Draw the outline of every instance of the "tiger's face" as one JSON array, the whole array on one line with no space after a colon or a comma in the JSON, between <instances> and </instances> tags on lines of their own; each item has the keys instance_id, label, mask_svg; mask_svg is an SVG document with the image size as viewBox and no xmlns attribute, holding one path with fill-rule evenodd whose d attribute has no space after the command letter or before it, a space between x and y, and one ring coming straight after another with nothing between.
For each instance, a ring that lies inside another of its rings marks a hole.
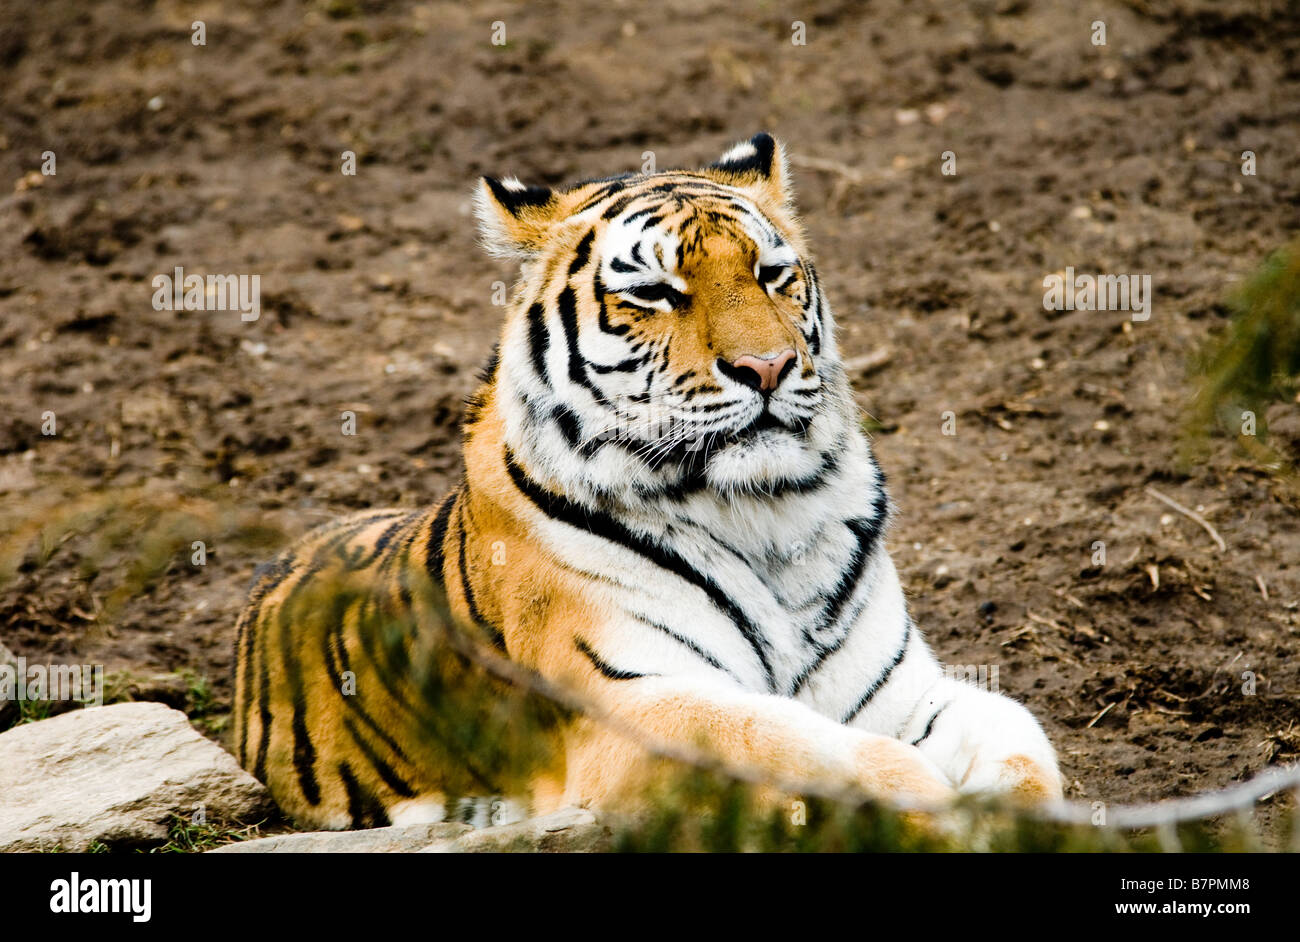
<instances>
[{"instance_id":1,"label":"tiger's face","mask_svg":"<svg viewBox=\"0 0 1300 942\"><path fill-rule=\"evenodd\" d=\"M761 134L700 171L632 175L587 183L559 191L484 178L477 207L490 251L524 257L524 271L504 330L498 377L507 443L555 478L604 498L709 488L723 494L768 492L816 473L843 424L845 399L830 317L790 205L784 157L774 139Z\"/></svg>"}]
</instances>

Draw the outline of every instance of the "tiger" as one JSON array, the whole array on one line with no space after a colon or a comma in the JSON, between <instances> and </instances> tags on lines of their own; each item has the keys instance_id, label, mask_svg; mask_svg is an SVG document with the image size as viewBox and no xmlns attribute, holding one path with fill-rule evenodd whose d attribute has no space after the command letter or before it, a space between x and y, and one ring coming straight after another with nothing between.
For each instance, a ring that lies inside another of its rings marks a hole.
<instances>
[{"instance_id":1,"label":"tiger","mask_svg":"<svg viewBox=\"0 0 1300 942\"><path fill-rule=\"evenodd\" d=\"M431 508L365 511L313 531L257 572L235 635L233 751L301 825L332 829L441 821L458 812L451 799L493 787L474 771L474 748L428 760L427 741L447 718L407 675L434 651L426 642L452 623L477 627L476 644L495 658L597 707L605 721L562 709L540 733L556 746L530 770L514 806L519 814L546 814L566 806L636 810L662 754L701 747L721 767L802 788L836 787L880 801L943 807L961 794L989 794L1040 807L1063 798L1057 757L1040 723L1023 704L945 671L914 622L884 538L892 507L838 349L835 323L797 215L786 147L762 132L700 169L628 173L557 187L524 184L513 177L480 177L472 200L484 249L521 266L495 349L463 420L463 477L453 491ZM402 628L395 655L363 614L376 598ZM333 586L345 578L371 587L332 603Z\"/></svg>"}]
</instances>

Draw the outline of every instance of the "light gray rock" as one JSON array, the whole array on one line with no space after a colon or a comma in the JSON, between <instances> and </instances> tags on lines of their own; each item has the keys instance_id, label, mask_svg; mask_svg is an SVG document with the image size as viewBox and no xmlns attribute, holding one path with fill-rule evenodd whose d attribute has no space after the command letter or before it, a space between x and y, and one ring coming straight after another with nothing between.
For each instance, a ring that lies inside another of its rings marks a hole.
<instances>
[{"instance_id":1,"label":"light gray rock","mask_svg":"<svg viewBox=\"0 0 1300 942\"><path fill-rule=\"evenodd\" d=\"M207 853L395 853L419 851L436 842L451 841L472 829L468 825L459 823L436 823L385 827L346 831L317 831L274 836L224 845Z\"/></svg>"},{"instance_id":2,"label":"light gray rock","mask_svg":"<svg viewBox=\"0 0 1300 942\"><path fill-rule=\"evenodd\" d=\"M461 823L421 824L348 831L319 831L275 836L225 845L208 853L401 853L414 851L432 853L529 852L594 852L608 849L611 841L610 831L589 810L570 808L548 815L501 826L477 829Z\"/></svg>"},{"instance_id":3,"label":"light gray rock","mask_svg":"<svg viewBox=\"0 0 1300 942\"><path fill-rule=\"evenodd\" d=\"M110 846L165 842L173 813L191 819L200 805L207 821L256 821L273 807L265 788L239 766L233 757L197 732L182 713L158 703L141 702L75 710L51 719L20 726L0 734L0 851L45 850L83 851L97 840Z\"/></svg>"},{"instance_id":4,"label":"light gray rock","mask_svg":"<svg viewBox=\"0 0 1300 942\"><path fill-rule=\"evenodd\" d=\"M590 810L573 807L549 815L527 819L516 823L472 831L453 840L436 843L423 850L429 853L477 853L522 852L576 853L605 851L610 847L612 836L609 828L603 825Z\"/></svg>"}]
</instances>

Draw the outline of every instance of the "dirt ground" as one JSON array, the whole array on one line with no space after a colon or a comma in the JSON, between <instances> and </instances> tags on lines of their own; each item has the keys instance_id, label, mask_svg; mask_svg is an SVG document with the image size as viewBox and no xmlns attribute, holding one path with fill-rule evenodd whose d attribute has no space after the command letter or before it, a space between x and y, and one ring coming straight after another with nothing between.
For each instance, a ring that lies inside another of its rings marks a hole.
<instances>
[{"instance_id":1,"label":"dirt ground","mask_svg":"<svg viewBox=\"0 0 1300 942\"><path fill-rule=\"evenodd\" d=\"M648 150L662 167L699 164L764 128L791 143L800 203L848 357L879 355L854 378L898 506L890 541L921 626L946 662L995 665L1000 688L1030 705L1059 747L1071 797L1111 803L1164 798L1227 785L1300 754L1300 529L1295 498L1226 436L1192 464L1178 459L1189 353L1225 319L1224 292L1300 229L1300 15L1283 0L1103 0L1090 6L1034 0L796 3L807 45L791 43L793 14L781 5L584 3L172 2L48 2L0 11L0 520L52 513L92 494L220 499L290 536L350 508L431 502L458 476L461 405L499 327L492 283L514 280L510 266L479 253L466 198L478 173L512 173L541 184L639 169ZM142 678L179 671L211 682L210 730L228 707L234 617L261 549L211 533L181 534L182 552L119 609L104 609L132 562L131 545L98 560L93 532L79 532L28 557L0 594L0 638L22 656L95 663ZM189 273L260 273L263 314L254 324L233 313L154 311L150 279L179 265ZM1121 312L1044 312L1042 278L1064 270L1150 274L1155 298L1148 322ZM1300 446L1295 405L1269 413L1276 444ZM1150 487L1205 516L1227 545L1152 495ZM207 566L190 565L189 539L209 542ZM176 696L174 688L141 680L136 696ZM341 411L357 412L358 435L340 435ZM1258 175L1240 173L1244 150L1257 154ZM205 21L207 45L191 44L192 21ZM357 154L356 176L340 173L340 154ZM43 151L56 153L57 174L40 175ZM1093 19L1106 23L1106 46L1092 45ZM1284 798L1259 808L1267 831ZM492 45L493 21L505 23L507 46ZM57 414L57 436L42 435L44 412ZM954 153L957 175L940 173L943 152Z\"/></svg>"}]
</instances>

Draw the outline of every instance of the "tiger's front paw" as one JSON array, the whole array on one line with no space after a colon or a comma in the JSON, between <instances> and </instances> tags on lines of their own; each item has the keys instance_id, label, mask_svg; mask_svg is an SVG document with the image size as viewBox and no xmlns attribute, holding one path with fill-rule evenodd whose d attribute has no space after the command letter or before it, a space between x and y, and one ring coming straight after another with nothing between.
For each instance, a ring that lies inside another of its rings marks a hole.
<instances>
[{"instance_id":1,"label":"tiger's front paw","mask_svg":"<svg viewBox=\"0 0 1300 942\"><path fill-rule=\"evenodd\" d=\"M940 806L951 802L957 795L944 772L917 748L889 737L870 735L859 749L856 758L858 785L871 796L913 805Z\"/></svg>"},{"instance_id":2,"label":"tiger's front paw","mask_svg":"<svg viewBox=\"0 0 1300 942\"><path fill-rule=\"evenodd\" d=\"M958 783L958 791L963 794L980 794L1002 796L1016 804L1034 805L1060 801L1063 797L1062 779L1055 763L1017 753L1016 754L984 757L977 753L964 778Z\"/></svg>"},{"instance_id":3,"label":"tiger's front paw","mask_svg":"<svg viewBox=\"0 0 1300 942\"><path fill-rule=\"evenodd\" d=\"M1038 722L1024 706L1002 695L952 680L941 681L920 704L902 737L913 743L947 774L959 793L1002 796L1018 804L1039 804L1061 800L1063 793L1055 752Z\"/></svg>"}]
</instances>

